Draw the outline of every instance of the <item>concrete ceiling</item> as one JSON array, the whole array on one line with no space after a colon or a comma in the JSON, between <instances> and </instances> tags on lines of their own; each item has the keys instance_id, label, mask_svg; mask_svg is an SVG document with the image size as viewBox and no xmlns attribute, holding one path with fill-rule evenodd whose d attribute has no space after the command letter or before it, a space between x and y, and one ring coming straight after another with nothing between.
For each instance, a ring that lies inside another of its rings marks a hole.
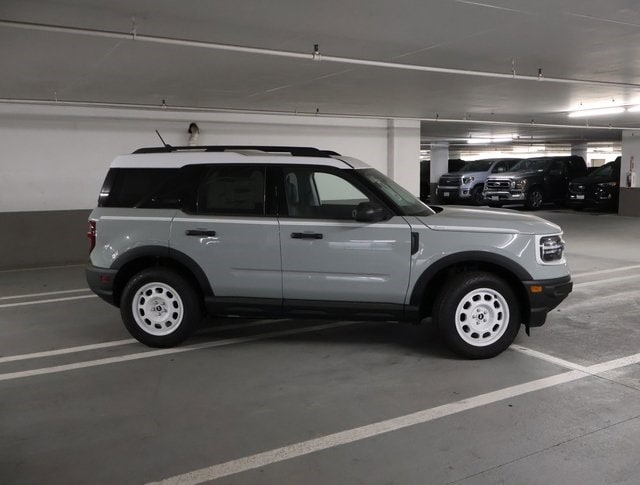
<instances>
[{"instance_id":1,"label":"concrete ceiling","mask_svg":"<svg viewBox=\"0 0 640 485\"><path fill-rule=\"evenodd\" d=\"M620 141L622 128L640 128L640 112L590 118L569 119L566 112L581 107L640 104L640 11L637 0L313 0L218 0L212 1L130 0L0 0L0 99L119 104L201 108L422 119L423 141L509 136L525 142L546 140L558 143ZM312 59L315 43L320 55Z\"/></svg>"}]
</instances>

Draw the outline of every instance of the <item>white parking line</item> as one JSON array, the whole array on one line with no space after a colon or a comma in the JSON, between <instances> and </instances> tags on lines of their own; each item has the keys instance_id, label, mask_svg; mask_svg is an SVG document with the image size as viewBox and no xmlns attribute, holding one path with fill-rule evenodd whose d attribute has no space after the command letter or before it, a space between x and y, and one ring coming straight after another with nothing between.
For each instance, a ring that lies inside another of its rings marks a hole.
<instances>
[{"instance_id":1,"label":"white parking line","mask_svg":"<svg viewBox=\"0 0 640 485\"><path fill-rule=\"evenodd\" d=\"M124 345L139 342L135 339L126 339L66 348L25 354L20 354L3 357L0 357L0 364L10 362L62 355ZM250 322L212 327L210 331L220 332L224 330L246 328L288 321L291 319L269 319Z\"/></svg>"},{"instance_id":2,"label":"white parking line","mask_svg":"<svg viewBox=\"0 0 640 485\"><path fill-rule=\"evenodd\" d=\"M54 295L75 293L84 292L90 291L89 288L78 288L80 289L65 290L48 292L38 293L25 294L21 295L7 296L0 297L0 300L9 300L30 298L34 297L49 296Z\"/></svg>"},{"instance_id":3,"label":"white parking line","mask_svg":"<svg viewBox=\"0 0 640 485\"><path fill-rule=\"evenodd\" d=\"M0 309L3 308L7 308L33 305L51 303L59 302L76 300L93 298L97 298L98 295L92 294L90 295L86 295L71 297L52 299L48 299L35 301L15 303L3 304L0 305Z\"/></svg>"},{"instance_id":4,"label":"white parking line","mask_svg":"<svg viewBox=\"0 0 640 485\"><path fill-rule=\"evenodd\" d=\"M640 269L640 265L633 265L629 266L608 269L592 271L583 273L578 273L571 275L575 278L578 278L603 274L614 273L624 271L628 271L636 269Z\"/></svg>"},{"instance_id":5,"label":"white parking line","mask_svg":"<svg viewBox=\"0 0 640 485\"><path fill-rule=\"evenodd\" d=\"M592 281L580 283L574 283L574 288L579 288L591 286L595 286L600 285L604 283L616 282L621 281L640 278L640 274L635 274L633 275L623 276Z\"/></svg>"},{"instance_id":6,"label":"white parking line","mask_svg":"<svg viewBox=\"0 0 640 485\"><path fill-rule=\"evenodd\" d=\"M589 372L587 367L567 361L563 359L531 349L515 344L510 345L510 349L557 365L570 369L577 370L584 372Z\"/></svg>"},{"instance_id":7,"label":"white parking line","mask_svg":"<svg viewBox=\"0 0 640 485\"><path fill-rule=\"evenodd\" d=\"M628 366L640 362L640 354L584 368L585 372L576 369L562 374L540 379L425 410L328 435L218 464L165 479L154 483L166 485L194 485L306 455L311 453L358 441L408 427L426 423L444 417L529 393L557 386L607 371Z\"/></svg>"},{"instance_id":8,"label":"white parking line","mask_svg":"<svg viewBox=\"0 0 640 485\"><path fill-rule=\"evenodd\" d=\"M120 356L100 359L69 364L16 372L0 374L0 381L4 381L55 373L98 366L131 361L166 355L181 353L198 350L256 341L272 338L299 334L345 326L352 325L356 322L336 322L333 323L317 325L287 330L269 332L255 336L233 338L180 347L147 351Z\"/></svg>"},{"instance_id":9,"label":"white parking line","mask_svg":"<svg viewBox=\"0 0 640 485\"><path fill-rule=\"evenodd\" d=\"M48 266L25 268L10 269L0 270L0 273L27 272L40 271L48 270L63 269L81 267L85 267L87 264L77 264L73 265L68 265Z\"/></svg>"}]
</instances>

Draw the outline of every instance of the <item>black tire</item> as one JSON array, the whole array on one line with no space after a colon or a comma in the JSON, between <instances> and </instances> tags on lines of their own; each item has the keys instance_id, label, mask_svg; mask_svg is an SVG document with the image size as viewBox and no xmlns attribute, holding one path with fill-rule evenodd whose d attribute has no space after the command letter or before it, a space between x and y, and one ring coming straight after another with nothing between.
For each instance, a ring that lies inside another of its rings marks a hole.
<instances>
[{"instance_id":1,"label":"black tire","mask_svg":"<svg viewBox=\"0 0 640 485\"><path fill-rule=\"evenodd\" d=\"M474 187L471 192L471 199L473 204L477 206L479 206L484 205L485 201L482 193L484 188L482 185L477 185L479 186Z\"/></svg>"},{"instance_id":2,"label":"black tire","mask_svg":"<svg viewBox=\"0 0 640 485\"><path fill-rule=\"evenodd\" d=\"M537 210L541 208L543 204L543 194L540 188L534 186L527 194L525 204L525 208L529 210Z\"/></svg>"},{"instance_id":3,"label":"black tire","mask_svg":"<svg viewBox=\"0 0 640 485\"><path fill-rule=\"evenodd\" d=\"M122 318L125 326L134 338L147 346L164 348L176 346L187 338L198 326L202 318L202 303L199 294L185 278L170 269L156 267L143 270L132 277L125 286L122 295L120 307Z\"/></svg>"},{"instance_id":4,"label":"black tire","mask_svg":"<svg viewBox=\"0 0 640 485\"><path fill-rule=\"evenodd\" d=\"M521 318L518 303L514 293L503 279L491 273L478 271L466 273L459 273L449 280L434 302L433 320L449 348L459 355L471 359L484 359L494 357L508 348L517 336L521 322Z\"/></svg>"}]
</instances>

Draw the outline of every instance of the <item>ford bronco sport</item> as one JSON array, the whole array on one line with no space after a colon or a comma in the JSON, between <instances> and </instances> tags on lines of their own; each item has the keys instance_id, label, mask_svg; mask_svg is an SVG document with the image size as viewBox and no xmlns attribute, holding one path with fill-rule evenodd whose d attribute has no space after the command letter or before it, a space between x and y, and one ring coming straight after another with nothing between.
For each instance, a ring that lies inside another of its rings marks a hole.
<instances>
[{"instance_id":1,"label":"ford bronco sport","mask_svg":"<svg viewBox=\"0 0 640 485\"><path fill-rule=\"evenodd\" d=\"M492 209L430 208L384 175L356 159L312 148L239 146L167 147L143 149L114 159L89 222L90 258L86 276L91 289L105 300L119 307L125 326L134 337L149 346L164 347L180 344L197 326L204 315L287 315L299 317L420 321L430 316L449 346L460 355L474 359L497 355L511 345L522 324L528 329L544 324L547 313L568 295L573 287L565 259L561 228L539 217Z\"/></svg>"}]
</instances>

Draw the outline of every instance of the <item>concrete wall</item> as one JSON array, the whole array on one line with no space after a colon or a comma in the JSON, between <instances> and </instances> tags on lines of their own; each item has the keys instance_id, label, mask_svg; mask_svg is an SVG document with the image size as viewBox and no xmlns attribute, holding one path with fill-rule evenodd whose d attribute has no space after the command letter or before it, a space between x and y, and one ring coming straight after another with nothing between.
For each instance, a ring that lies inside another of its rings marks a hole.
<instances>
[{"instance_id":1,"label":"concrete wall","mask_svg":"<svg viewBox=\"0 0 640 485\"><path fill-rule=\"evenodd\" d=\"M160 146L160 141L154 131L159 130L166 142L173 145L187 145L189 135L186 130L191 122L196 122L200 129L198 144L247 144L315 146L360 158L384 173L391 171L412 193L419 193L419 123L413 122L394 124L391 130L388 120L217 113L196 111L188 112L37 105L0 104L0 268L46 265L86 261L86 214L95 206L99 190L111 160L116 156L146 146Z\"/></svg>"}]
</instances>

